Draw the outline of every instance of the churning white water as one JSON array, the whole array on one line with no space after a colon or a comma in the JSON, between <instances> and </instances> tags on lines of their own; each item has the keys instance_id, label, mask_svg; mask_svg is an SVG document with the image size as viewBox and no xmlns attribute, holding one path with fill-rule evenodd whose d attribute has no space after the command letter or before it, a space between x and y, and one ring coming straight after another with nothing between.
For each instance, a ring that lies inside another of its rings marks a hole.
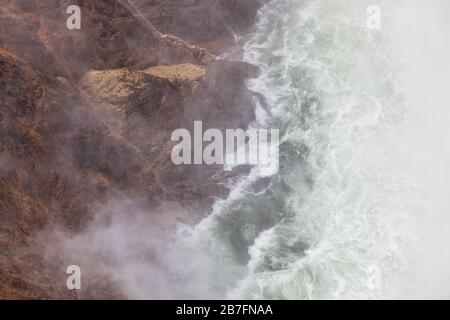
<instances>
[{"instance_id":1,"label":"churning white water","mask_svg":"<svg viewBox=\"0 0 450 320\"><path fill-rule=\"evenodd\" d=\"M313 0L273 0L261 9L255 32L245 44L245 60L261 67L261 75L248 83L250 89L263 94L269 109L258 107L256 127L280 128L282 139L280 150L280 173L270 177L262 177L255 168L248 176L233 182L229 198L216 202L212 214L194 228L180 227L179 239L168 255L166 263L174 276L180 296L195 298L341 299L349 298L366 299L405 297L410 289L419 296L427 277L422 276L432 269L419 263L421 248L437 245L438 241L427 236L434 226L422 231L416 226L439 206L422 191L425 180L432 185L436 176L449 177L448 150L440 144L440 170L422 170L433 156L418 157L417 152L434 152L438 147L424 147L428 140L417 133L421 118L432 104L435 108L428 120L428 130L436 123L443 126L448 114L438 112L446 87L449 83L449 68L447 64L441 65L440 74L431 69L449 58L444 54L432 55L440 49L446 51L446 37L440 34L441 46L433 41L436 37L435 31L445 27L444 14L439 15L440 9L450 13L448 4L439 0L426 2L435 10L423 11L419 1ZM381 10L381 30L367 28L367 7L377 5ZM445 196L440 196L439 213L448 208ZM434 92L420 77L428 75L429 81L436 81ZM437 50L431 52L423 47L425 40ZM446 139L445 132L439 131L432 138ZM428 258L438 263L440 254L430 254ZM429 64L417 65L418 57ZM433 296L432 284L425 295ZM435 100L427 99L431 89ZM420 12L428 12L428 16L422 17Z\"/></svg>"}]
</instances>

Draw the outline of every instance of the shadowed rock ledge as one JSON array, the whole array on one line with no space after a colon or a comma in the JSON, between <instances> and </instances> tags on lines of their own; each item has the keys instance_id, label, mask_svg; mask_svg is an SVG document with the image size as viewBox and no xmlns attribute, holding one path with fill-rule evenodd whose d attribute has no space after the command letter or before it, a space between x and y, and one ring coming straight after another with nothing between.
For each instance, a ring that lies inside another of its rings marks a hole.
<instances>
[{"instance_id":1,"label":"shadowed rock ledge","mask_svg":"<svg viewBox=\"0 0 450 320\"><path fill-rule=\"evenodd\" d=\"M225 173L215 166L174 166L170 160L170 153L173 146L169 136L174 129L183 127L190 128L194 120L203 120L204 127L227 128L245 128L253 118L253 95L245 87L245 80L258 74L255 67L242 62L216 60L215 56L236 45L236 36L249 31L262 0L173 0L161 1L139 0L120 1L0 0L0 289L0 299L122 298L124 293L107 277L96 273L95 261L86 269L85 289L78 293L69 291L65 287L67 260L57 241L48 230L56 229L73 236L85 229L95 217L99 208L110 200L123 197L141 202L148 212L157 216L163 230L179 222L194 223L207 214L214 198L227 195L226 179L240 172ZM69 30L65 27L66 7L77 3L82 9L82 30Z\"/></svg>"}]
</instances>

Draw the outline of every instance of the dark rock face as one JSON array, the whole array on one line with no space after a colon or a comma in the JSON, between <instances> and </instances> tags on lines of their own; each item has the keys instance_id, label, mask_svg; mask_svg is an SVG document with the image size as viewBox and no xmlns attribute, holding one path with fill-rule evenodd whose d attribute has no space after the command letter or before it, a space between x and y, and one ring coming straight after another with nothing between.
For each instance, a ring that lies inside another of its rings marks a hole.
<instances>
[{"instance_id":1,"label":"dark rock face","mask_svg":"<svg viewBox=\"0 0 450 320\"><path fill-rule=\"evenodd\" d=\"M225 48L233 44L236 36L247 30L252 26L257 10L266 0L245 1L239 0L162 0L158 1L140 0L131 0L130 2L159 30L163 33L175 35L189 42L195 43L202 47L206 48L214 53L219 53L223 52Z\"/></svg>"},{"instance_id":2,"label":"dark rock face","mask_svg":"<svg viewBox=\"0 0 450 320\"><path fill-rule=\"evenodd\" d=\"M0 99L1 103L0 116L0 144L2 167L0 171L0 243L2 254L0 261L0 297L5 298L46 298L63 296L62 284L59 291L53 286L54 282L63 284L58 277L51 279L52 269L58 266L58 259L49 259L44 251L40 252L39 245L34 246L33 235L47 226L49 222L63 225L68 230L81 230L86 222L86 216L93 199L92 187L74 167L71 155L78 129L86 125L87 113L77 106L82 106L82 99L78 92L66 82L61 82L37 71L4 52L0 52Z\"/></svg>"},{"instance_id":3,"label":"dark rock face","mask_svg":"<svg viewBox=\"0 0 450 320\"><path fill-rule=\"evenodd\" d=\"M55 75L77 78L90 69L107 69L124 67L139 68L173 61L194 60L173 46L169 46L156 37L129 12L123 5L116 1L63 1L55 0L37 1L10 1L2 10L6 12L0 21L2 46L17 54L22 58L37 67ZM66 25L66 10L68 5L76 4L80 6L82 14L82 30L67 30Z\"/></svg>"},{"instance_id":4,"label":"dark rock face","mask_svg":"<svg viewBox=\"0 0 450 320\"><path fill-rule=\"evenodd\" d=\"M227 192L222 183L232 174L221 173L215 166L175 166L169 159L174 143L170 141L171 132L178 128L190 128L194 120L202 120L206 127L229 128L245 128L253 118L253 96L245 87L245 79L256 75L255 67L241 62L215 61L208 59L204 47L215 52L223 52L234 41L229 31L244 32L251 24L261 1L203 1L187 0L153 1L147 0L119 1L1 0L0 19L0 254L0 298L119 298L121 293L110 280L95 273L95 262L87 276L88 288L81 293L70 292L65 287L65 256L44 231L54 225L72 235L85 229L96 214L96 209L109 198L124 195L131 199L139 199L150 212L168 204L179 208L175 217L160 217L161 221L197 221L207 213L213 197L224 196ZM204 75L191 78L173 78L144 71L149 67L161 65L175 65L181 63L194 63ZM82 8L82 30L71 30L65 28L66 7L76 3Z\"/></svg>"}]
</instances>

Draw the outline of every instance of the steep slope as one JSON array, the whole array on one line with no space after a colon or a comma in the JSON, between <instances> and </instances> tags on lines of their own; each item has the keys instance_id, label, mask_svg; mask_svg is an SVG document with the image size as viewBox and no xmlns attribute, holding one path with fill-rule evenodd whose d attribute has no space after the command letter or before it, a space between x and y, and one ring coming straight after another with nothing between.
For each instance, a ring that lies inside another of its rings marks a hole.
<instances>
[{"instance_id":1,"label":"steep slope","mask_svg":"<svg viewBox=\"0 0 450 320\"><path fill-rule=\"evenodd\" d=\"M172 216L160 216L161 224L169 228L176 220L195 221L207 213L213 197L226 195L223 183L230 174L221 173L218 167L176 167L170 160L170 132L179 127L191 127L193 120L203 120L206 127L245 127L253 118L253 96L244 86L245 80L258 72L254 67L240 62L214 61L202 46L220 53L234 41L224 40L224 33L208 26L228 23L238 31L247 30L260 2L247 0L243 11L241 5L231 6L232 1L185 1L167 2L141 1L135 3L120 1L75 1L82 9L82 30L69 30L65 27L66 7L74 2L54 0L37 1L2 0L0 14L0 298L117 298L123 295L112 281L98 272L94 260L84 273L86 288L80 292L67 291L65 270L71 261L69 253L63 251L50 229L74 235L85 229L96 216L99 207L110 199L123 196L140 201L150 215L169 205ZM221 19L209 19L209 25L197 24L202 13L212 11L234 16L235 22ZM148 15L153 10L166 13L163 18L153 19ZM177 30L191 30L190 36ZM149 30L147 22L159 30ZM192 77L186 75L193 72L200 73ZM207 30L208 36L196 31ZM224 43L217 50L216 42Z\"/></svg>"}]
</instances>

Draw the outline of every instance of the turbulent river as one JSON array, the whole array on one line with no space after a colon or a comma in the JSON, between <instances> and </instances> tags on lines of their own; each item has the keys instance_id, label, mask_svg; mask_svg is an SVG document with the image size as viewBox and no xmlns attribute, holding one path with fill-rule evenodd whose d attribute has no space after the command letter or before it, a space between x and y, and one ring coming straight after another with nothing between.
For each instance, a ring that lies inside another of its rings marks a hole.
<instances>
[{"instance_id":1,"label":"turbulent river","mask_svg":"<svg viewBox=\"0 0 450 320\"><path fill-rule=\"evenodd\" d=\"M180 296L194 298L303 299L370 299L407 297L423 280L422 274L428 269L419 265L430 231L420 231L419 225L435 210L447 208L444 197L431 199L433 187L426 190L426 182L433 184L433 179L439 175L448 177L448 147L423 146L426 140L421 133L428 132L430 138L438 138L443 132L433 132L432 125L426 125L425 115L448 120L448 113L438 112L448 79L448 65L438 63L445 60L447 37L433 33L446 25L441 11L450 12L446 1L431 1L428 11L419 6L420 1L312 0L272 0L260 10L254 33L249 36L244 45L244 60L261 67L261 75L247 83L250 89L260 93L265 99L258 103L255 127L280 129L280 171L274 176L263 176L256 167L248 176L232 181L230 197L215 203L213 213L195 227L180 227L177 242L168 254L166 262L175 278ZM367 7L377 5L381 10L381 29L370 29L367 25ZM420 155L440 149L441 160L433 162L434 171L421 170L431 158ZM433 72L424 74L430 68L442 69L439 77ZM438 46L430 35L445 37ZM423 30L432 20L436 27ZM437 239L429 241L428 245L435 246ZM428 258L436 260L438 255L429 254ZM434 100L427 99L432 91Z\"/></svg>"}]
</instances>

